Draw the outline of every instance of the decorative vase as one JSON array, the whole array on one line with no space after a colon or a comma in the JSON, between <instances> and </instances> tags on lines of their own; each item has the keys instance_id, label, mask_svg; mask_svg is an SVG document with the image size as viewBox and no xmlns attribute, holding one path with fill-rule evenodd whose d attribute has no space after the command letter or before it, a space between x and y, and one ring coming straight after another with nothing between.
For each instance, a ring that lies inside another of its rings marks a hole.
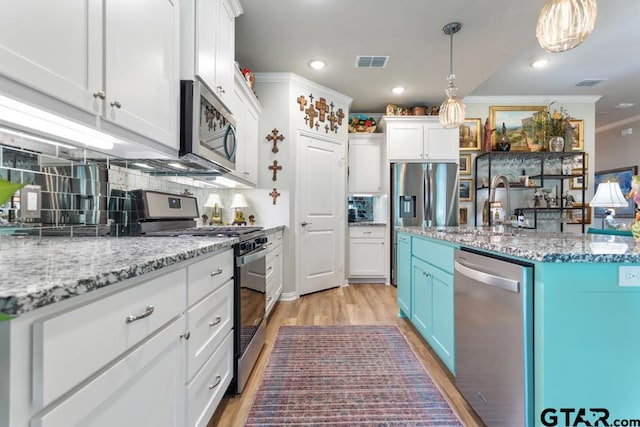
<instances>
[{"instance_id":1,"label":"decorative vase","mask_svg":"<svg viewBox=\"0 0 640 427\"><path fill-rule=\"evenodd\" d=\"M560 152L564 151L564 138L560 136L554 136L556 137L551 137L549 141L549 151L554 152Z\"/></svg>"},{"instance_id":2,"label":"decorative vase","mask_svg":"<svg viewBox=\"0 0 640 427\"><path fill-rule=\"evenodd\" d=\"M511 147L510 139L503 133L498 139L496 143L496 147L498 151L510 151L510 145Z\"/></svg>"}]
</instances>

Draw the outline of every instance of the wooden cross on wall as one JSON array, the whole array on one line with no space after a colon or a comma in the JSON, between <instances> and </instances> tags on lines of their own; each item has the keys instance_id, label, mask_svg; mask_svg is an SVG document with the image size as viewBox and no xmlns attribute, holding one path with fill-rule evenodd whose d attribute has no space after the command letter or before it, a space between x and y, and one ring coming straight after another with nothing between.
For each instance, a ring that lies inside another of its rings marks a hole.
<instances>
[{"instance_id":1,"label":"wooden cross on wall","mask_svg":"<svg viewBox=\"0 0 640 427\"><path fill-rule=\"evenodd\" d=\"M342 108L339 108L337 111L336 115L338 118L338 124L341 125L342 125L342 120L345 116L345 115Z\"/></svg>"},{"instance_id":2,"label":"wooden cross on wall","mask_svg":"<svg viewBox=\"0 0 640 427\"><path fill-rule=\"evenodd\" d=\"M319 113L319 121L324 122L325 120L325 116L329 111L329 105L327 105L326 100L326 99L321 97L317 102L316 100L315 106Z\"/></svg>"},{"instance_id":3,"label":"wooden cross on wall","mask_svg":"<svg viewBox=\"0 0 640 427\"><path fill-rule=\"evenodd\" d=\"M314 127L314 120L317 115L318 115L312 103L305 111L307 115L309 122L310 129Z\"/></svg>"},{"instance_id":4,"label":"wooden cross on wall","mask_svg":"<svg viewBox=\"0 0 640 427\"><path fill-rule=\"evenodd\" d=\"M277 147L277 143L282 141L285 139L284 135L278 135L279 131L278 130L274 128L271 133L271 134L267 135L266 138L269 141L273 141L273 146L271 151L276 154L279 150Z\"/></svg>"},{"instance_id":5,"label":"wooden cross on wall","mask_svg":"<svg viewBox=\"0 0 640 427\"><path fill-rule=\"evenodd\" d=\"M276 200L280 195L280 194L275 187L271 193L270 191L269 195L272 197L273 203L274 206L276 204Z\"/></svg>"},{"instance_id":6,"label":"wooden cross on wall","mask_svg":"<svg viewBox=\"0 0 640 427\"><path fill-rule=\"evenodd\" d=\"M297 98L297 103L301 104L300 105L300 111L304 111L304 108L307 103L306 99L303 94L301 96Z\"/></svg>"},{"instance_id":7,"label":"wooden cross on wall","mask_svg":"<svg viewBox=\"0 0 640 427\"><path fill-rule=\"evenodd\" d=\"M336 126L335 123L339 120L335 113L332 112L329 116L328 120L330 123L330 129L333 131Z\"/></svg>"},{"instance_id":8,"label":"wooden cross on wall","mask_svg":"<svg viewBox=\"0 0 640 427\"><path fill-rule=\"evenodd\" d=\"M269 165L267 169L272 170L273 174L272 181L276 181L277 179L277 172L282 170L284 168L280 165L279 165L277 160L273 160L273 165Z\"/></svg>"}]
</instances>

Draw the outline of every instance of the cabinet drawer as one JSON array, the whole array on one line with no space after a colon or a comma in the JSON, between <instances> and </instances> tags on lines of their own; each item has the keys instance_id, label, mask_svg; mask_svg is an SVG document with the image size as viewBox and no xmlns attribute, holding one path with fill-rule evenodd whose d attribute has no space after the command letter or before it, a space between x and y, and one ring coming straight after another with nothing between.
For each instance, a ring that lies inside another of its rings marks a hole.
<instances>
[{"instance_id":1,"label":"cabinet drawer","mask_svg":"<svg viewBox=\"0 0 640 427\"><path fill-rule=\"evenodd\" d=\"M187 330L191 335L187 341L187 380L191 380L204 363L213 353L233 326L233 280L230 280L187 312Z\"/></svg>"},{"instance_id":2,"label":"cabinet drawer","mask_svg":"<svg viewBox=\"0 0 640 427\"><path fill-rule=\"evenodd\" d=\"M33 405L38 409L45 406L151 334L165 324L185 311L186 269L181 269L117 293L63 314L33 324ZM140 316L144 313L152 313L147 316L131 322L126 321L129 316Z\"/></svg>"},{"instance_id":3,"label":"cabinet drawer","mask_svg":"<svg viewBox=\"0 0 640 427\"><path fill-rule=\"evenodd\" d=\"M413 256L421 259L432 264L441 269L448 272L453 273L453 247L437 243L424 239L412 237L412 250Z\"/></svg>"},{"instance_id":4,"label":"cabinet drawer","mask_svg":"<svg viewBox=\"0 0 640 427\"><path fill-rule=\"evenodd\" d=\"M183 386L177 374L180 361L180 342L179 335L182 329L182 324L180 320L173 322L162 331L73 394L46 412L37 416L31 423L31 427L52 427L85 425L100 426L144 426L175 427L180 408L175 403Z\"/></svg>"},{"instance_id":5,"label":"cabinet drawer","mask_svg":"<svg viewBox=\"0 0 640 427\"><path fill-rule=\"evenodd\" d=\"M283 233L282 231L278 231L267 235L267 245L269 250L272 250L281 245L283 240Z\"/></svg>"},{"instance_id":6,"label":"cabinet drawer","mask_svg":"<svg viewBox=\"0 0 640 427\"><path fill-rule=\"evenodd\" d=\"M359 227L361 226L353 226L349 228L349 236L352 238L366 238L370 237L377 238L384 238L386 233L386 227L382 226L369 227L365 226Z\"/></svg>"},{"instance_id":7,"label":"cabinet drawer","mask_svg":"<svg viewBox=\"0 0 640 427\"><path fill-rule=\"evenodd\" d=\"M188 267L188 278L187 301L188 306L192 305L226 282L233 277L234 269L233 250L229 249L225 251L212 256L196 263Z\"/></svg>"},{"instance_id":8,"label":"cabinet drawer","mask_svg":"<svg viewBox=\"0 0 640 427\"><path fill-rule=\"evenodd\" d=\"M233 375L233 332L230 332L215 353L206 363L203 369L187 388L187 427L205 427L222 399L226 390L230 383Z\"/></svg>"}]
</instances>

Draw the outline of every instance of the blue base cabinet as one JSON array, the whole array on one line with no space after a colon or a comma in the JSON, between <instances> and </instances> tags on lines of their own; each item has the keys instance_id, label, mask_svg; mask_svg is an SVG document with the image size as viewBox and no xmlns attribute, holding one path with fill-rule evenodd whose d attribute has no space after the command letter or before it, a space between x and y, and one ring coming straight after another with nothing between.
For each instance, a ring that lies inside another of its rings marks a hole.
<instances>
[{"instance_id":1,"label":"blue base cabinet","mask_svg":"<svg viewBox=\"0 0 640 427\"><path fill-rule=\"evenodd\" d=\"M403 233L398 233L398 265L397 269L398 285L398 303L401 314L409 318L415 327L452 373L455 373L454 344L454 311L453 262L453 251L456 247L452 245Z\"/></svg>"}]
</instances>

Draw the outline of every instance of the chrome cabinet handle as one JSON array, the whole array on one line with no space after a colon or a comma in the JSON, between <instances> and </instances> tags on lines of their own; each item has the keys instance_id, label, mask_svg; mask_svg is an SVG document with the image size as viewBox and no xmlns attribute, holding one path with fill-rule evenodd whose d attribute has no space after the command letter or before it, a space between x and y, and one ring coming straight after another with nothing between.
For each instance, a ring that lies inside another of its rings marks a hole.
<instances>
[{"instance_id":1,"label":"chrome cabinet handle","mask_svg":"<svg viewBox=\"0 0 640 427\"><path fill-rule=\"evenodd\" d=\"M267 270L271 270L274 268L271 266L269 266Z\"/></svg>"},{"instance_id":2,"label":"chrome cabinet handle","mask_svg":"<svg viewBox=\"0 0 640 427\"><path fill-rule=\"evenodd\" d=\"M302 221L301 224L302 227L304 227L308 225L311 225L312 223L306 221Z\"/></svg>"},{"instance_id":3,"label":"chrome cabinet handle","mask_svg":"<svg viewBox=\"0 0 640 427\"><path fill-rule=\"evenodd\" d=\"M216 325L221 322L221 316L217 315L215 321L209 322L209 327L215 326Z\"/></svg>"},{"instance_id":4,"label":"chrome cabinet handle","mask_svg":"<svg viewBox=\"0 0 640 427\"><path fill-rule=\"evenodd\" d=\"M218 268L216 271L212 272L211 273L212 278L214 276L219 275L223 273L223 269L222 268Z\"/></svg>"},{"instance_id":5,"label":"chrome cabinet handle","mask_svg":"<svg viewBox=\"0 0 640 427\"><path fill-rule=\"evenodd\" d=\"M216 377L216 381L214 384L210 384L208 387L210 391L211 390L217 386L221 381L221 375L217 374Z\"/></svg>"},{"instance_id":6,"label":"chrome cabinet handle","mask_svg":"<svg viewBox=\"0 0 640 427\"><path fill-rule=\"evenodd\" d=\"M217 86L216 88L218 93L222 93L222 94L226 93L224 89L223 90L222 86Z\"/></svg>"},{"instance_id":7,"label":"chrome cabinet handle","mask_svg":"<svg viewBox=\"0 0 640 427\"><path fill-rule=\"evenodd\" d=\"M139 315L131 315L126 317L125 322L127 323L131 323L138 320L148 317L154 312L154 305L150 305L146 307L145 312Z\"/></svg>"},{"instance_id":8,"label":"chrome cabinet handle","mask_svg":"<svg viewBox=\"0 0 640 427\"><path fill-rule=\"evenodd\" d=\"M101 90L93 94L93 95L95 98L99 98L104 100L106 97L106 93L104 91Z\"/></svg>"},{"instance_id":9,"label":"chrome cabinet handle","mask_svg":"<svg viewBox=\"0 0 640 427\"><path fill-rule=\"evenodd\" d=\"M185 338L183 339L188 340L190 337L190 333L191 332L187 331L185 332L181 334L180 333L180 338Z\"/></svg>"},{"instance_id":10,"label":"chrome cabinet handle","mask_svg":"<svg viewBox=\"0 0 640 427\"><path fill-rule=\"evenodd\" d=\"M112 102L109 104L113 107L120 109L122 106L122 104L118 101L117 100Z\"/></svg>"},{"instance_id":11,"label":"chrome cabinet handle","mask_svg":"<svg viewBox=\"0 0 640 427\"><path fill-rule=\"evenodd\" d=\"M274 298L270 296L266 298L267 302L269 302Z\"/></svg>"}]
</instances>

